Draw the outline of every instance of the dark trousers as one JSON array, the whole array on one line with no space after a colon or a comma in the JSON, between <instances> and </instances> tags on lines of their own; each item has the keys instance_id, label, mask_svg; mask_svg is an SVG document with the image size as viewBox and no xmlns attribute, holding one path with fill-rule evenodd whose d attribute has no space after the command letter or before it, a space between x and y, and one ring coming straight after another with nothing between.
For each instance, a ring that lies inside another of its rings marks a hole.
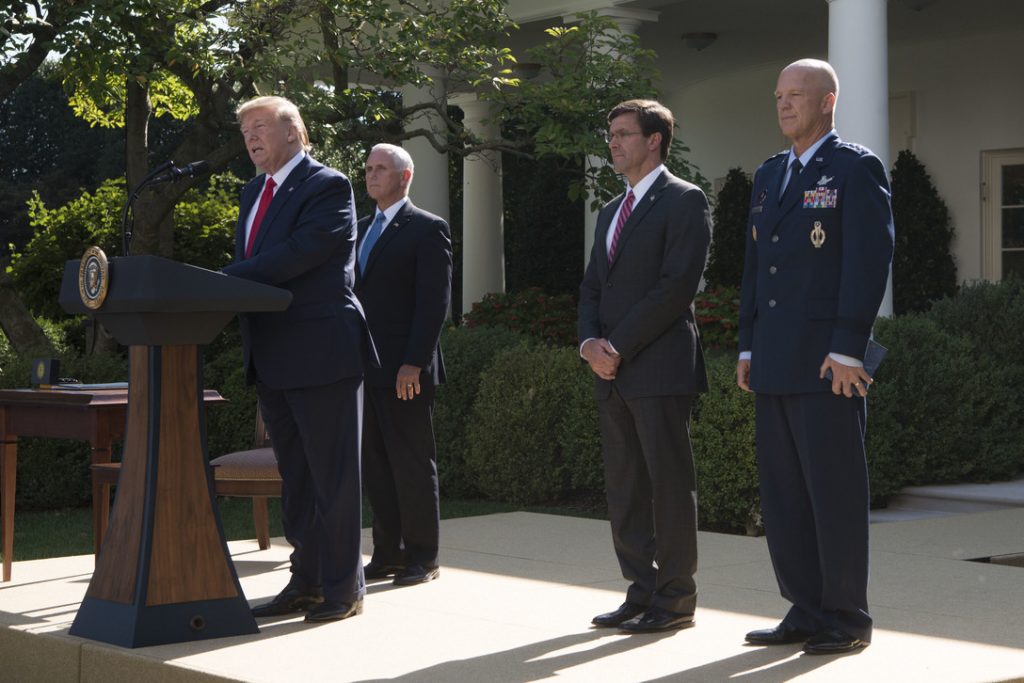
<instances>
[{"instance_id":1,"label":"dark trousers","mask_svg":"<svg viewBox=\"0 0 1024 683\"><path fill-rule=\"evenodd\" d=\"M282 479L282 516L285 536L294 549L291 555L291 570L295 578L308 587L322 586L326 599L347 603L362 598L365 592L360 543L361 535L360 443L363 395L361 377L321 386L287 390L271 389L259 383L257 387L263 416L272 441Z\"/></svg>"},{"instance_id":2,"label":"dark trousers","mask_svg":"<svg viewBox=\"0 0 1024 683\"><path fill-rule=\"evenodd\" d=\"M627 601L643 605L654 605L676 613L693 614L696 602L695 572L697 568L695 472L689 434L689 421L693 396L662 396L625 399L613 387L609 398L598 401L608 507L614 546L623 576L631 583L627 591Z\"/></svg>"},{"instance_id":3,"label":"dark trousers","mask_svg":"<svg viewBox=\"0 0 1024 683\"><path fill-rule=\"evenodd\" d=\"M368 387L364 418L363 461L364 484L373 512L373 560L384 564L437 566L439 541L439 488L436 461L436 450L432 424L432 410L435 387L423 384L419 395L410 400L398 400L394 387Z\"/></svg>"},{"instance_id":4,"label":"dark trousers","mask_svg":"<svg viewBox=\"0 0 1024 683\"><path fill-rule=\"evenodd\" d=\"M783 621L795 628L812 632L831 626L857 638L870 642L872 622L867 605L869 504L868 475L864 449L865 401L826 393L777 396L759 394L756 398L756 441L763 514L769 549L782 596L793 604Z\"/></svg>"}]
</instances>

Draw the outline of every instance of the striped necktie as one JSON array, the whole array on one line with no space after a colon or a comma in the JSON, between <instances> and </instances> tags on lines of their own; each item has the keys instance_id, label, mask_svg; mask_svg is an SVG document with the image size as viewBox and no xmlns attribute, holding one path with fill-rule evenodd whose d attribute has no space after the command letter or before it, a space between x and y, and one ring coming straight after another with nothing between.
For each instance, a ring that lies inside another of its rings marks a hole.
<instances>
[{"instance_id":1,"label":"striped necktie","mask_svg":"<svg viewBox=\"0 0 1024 683\"><path fill-rule=\"evenodd\" d=\"M631 189L623 201L616 224L608 254L608 260L610 266L614 259L623 227L631 214L635 198Z\"/></svg>"}]
</instances>

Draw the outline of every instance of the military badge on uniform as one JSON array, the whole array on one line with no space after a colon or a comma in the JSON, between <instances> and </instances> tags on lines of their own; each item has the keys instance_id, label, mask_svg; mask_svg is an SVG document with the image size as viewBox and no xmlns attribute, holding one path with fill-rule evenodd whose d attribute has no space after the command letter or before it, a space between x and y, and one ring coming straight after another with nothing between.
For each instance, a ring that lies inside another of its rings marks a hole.
<instances>
[{"instance_id":1,"label":"military badge on uniform","mask_svg":"<svg viewBox=\"0 0 1024 683\"><path fill-rule=\"evenodd\" d=\"M824 175L817 181L816 185L820 186L824 186L831 182L835 178L825 175Z\"/></svg>"},{"instance_id":2,"label":"military badge on uniform","mask_svg":"<svg viewBox=\"0 0 1024 683\"><path fill-rule=\"evenodd\" d=\"M759 204L764 202L767 196L767 189L762 189L762 190L758 196L758 200L757 200Z\"/></svg>"},{"instance_id":3,"label":"military badge on uniform","mask_svg":"<svg viewBox=\"0 0 1024 683\"><path fill-rule=\"evenodd\" d=\"M818 187L804 192L803 208L836 208L838 197L838 189L833 189L822 187Z\"/></svg>"},{"instance_id":4,"label":"military badge on uniform","mask_svg":"<svg viewBox=\"0 0 1024 683\"><path fill-rule=\"evenodd\" d=\"M822 227L822 223L819 221L815 221L814 226L810 234L810 240L815 248L821 248L826 239L826 234Z\"/></svg>"},{"instance_id":5,"label":"military badge on uniform","mask_svg":"<svg viewBox=\"0 0 1024 683\"><path fill-rule=\"evenodd\" d=\"M752 227L752 238L756 243L757 239L757 232L756 225Z\"/></svg>"}]
</instances>

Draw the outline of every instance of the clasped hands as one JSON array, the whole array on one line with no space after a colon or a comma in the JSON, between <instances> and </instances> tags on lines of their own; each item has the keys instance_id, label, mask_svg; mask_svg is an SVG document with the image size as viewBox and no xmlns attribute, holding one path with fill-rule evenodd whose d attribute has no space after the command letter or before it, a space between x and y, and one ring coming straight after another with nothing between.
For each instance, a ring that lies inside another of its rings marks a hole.
<instances>
[{"instance_id":1,"label":"clasped hands","mask_svg":"<svg viewBox=\"0 0 1024 683\"><path fill-rule=\"evenodd\" d=\"M589 364L594 373L604 380L614 380L622 357L616 352L607 339L601 338L587 340L581 347L581 355Z\"/></svg>"},{"instance_id":2,"label":"clasped hands","mask_svg":"<svg viewBox=\"0 0 1024 683\"><path fill-rule=\"evenodd\" d=\"M835 360L827 355L819 370L819 377L825 379L827 369L832 368L832 390L835 395L854 396L865 397L869 386L872 384L873 380L863 367L848 366ZM747 359L740 359L737 364L737 385L745 391L752 391L749 385L751 361Z\"/></svg>"}]
</instances>

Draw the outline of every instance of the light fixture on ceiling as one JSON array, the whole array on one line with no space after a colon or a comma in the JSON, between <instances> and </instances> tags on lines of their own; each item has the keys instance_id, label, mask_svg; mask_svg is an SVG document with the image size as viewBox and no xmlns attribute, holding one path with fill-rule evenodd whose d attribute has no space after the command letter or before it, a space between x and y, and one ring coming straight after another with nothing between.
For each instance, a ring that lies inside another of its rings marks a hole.
<instances>
[{"instance_id":1,"label":"light fixture on ceiling","mask_svg":"<svg viewBox=\"0 0 1024 683\"><path fill-rule=\"evenodd\" d=\"M712 32L691 32L682 34L681 38L684 46L698 51L702 51L714 43L717 39L717 34Z\"/></svg>"}]
</instances>

